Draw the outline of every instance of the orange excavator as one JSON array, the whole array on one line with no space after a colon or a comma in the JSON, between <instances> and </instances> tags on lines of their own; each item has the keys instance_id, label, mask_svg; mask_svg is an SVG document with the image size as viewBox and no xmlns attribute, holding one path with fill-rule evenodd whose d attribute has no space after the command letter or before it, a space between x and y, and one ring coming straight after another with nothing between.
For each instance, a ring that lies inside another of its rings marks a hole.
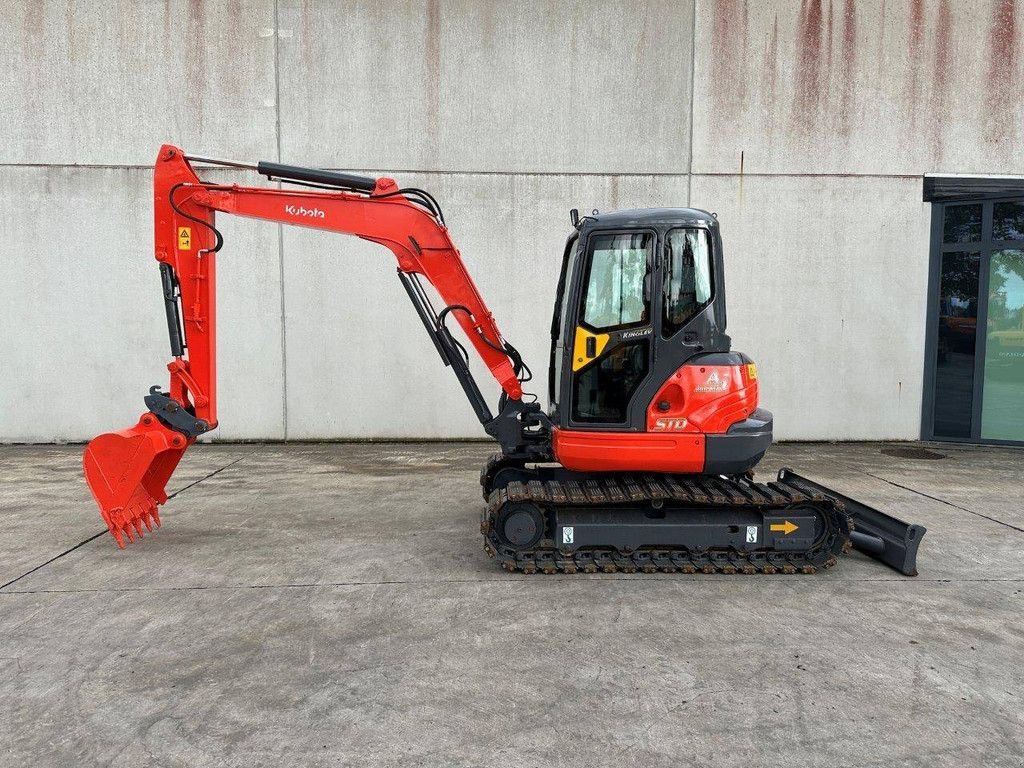
<instances>
[{"instance_id":1,"label":"orange excavator","mask_svg":"<svg viewBox=\"0 0 1024 768\"><path fill-rule=\"evenodd\" d=\"M853 547L908 575L916 574L916 551L926 529L906 524L784 468L771 483L754 482L752 470L772 444L772 414L760 407L756 363L733 348L726 332L725 278L719 227L715 215L689 208L656 208L570 216L573 227L564 249L552 321L547 410L523 389L533 375L515 347L502 335L450 237L440 206L429 193L382 179L270 162L251 164L193 156L167 144L161 148L154 168L155 254L160 271L172 359L168 387L153 386L144 398L146 410L132 428L95 437L84 451L85 476L106 524L120 547L160 524L159 507L167 501L166 485L188 446L217 427L215 260L224 243L214 218L221 213L344 233L380 244L396 256L399 278L442 363L452 369L483 428L501 447L481 471L483 548L507 570L529 572L811 573L834 565L839 554ZM248 169L288 187L255 187L202 182L191 163ZM493 411L470 371L468 342L502 390Z\"/></svg>"}]
</instances>

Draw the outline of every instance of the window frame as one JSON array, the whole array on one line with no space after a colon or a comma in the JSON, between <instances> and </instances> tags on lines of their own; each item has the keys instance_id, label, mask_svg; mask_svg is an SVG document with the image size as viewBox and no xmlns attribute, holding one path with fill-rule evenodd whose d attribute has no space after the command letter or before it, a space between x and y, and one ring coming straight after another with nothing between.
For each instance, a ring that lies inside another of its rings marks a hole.
<instances>
[{"instance_id":1,"label":"window frame","mask_svg":"<svg viewBox=\"0 0 1024 768\"><path fill-rule=\"evenodd\" d=\"M595 226L580 237L580 250L576 266L571 278L571 291L566 293L567 298L571 295L572 307L571 320L568 329L562 329L563 339L566 333L575 334L577 326L596 331L590 325L584 322L586 291L590 275L590 250L595 237L611 234L643 234L652 238L652 247L648 255L647 277L650 281L651 300L648 307L652 315L646 323L624 326L609 332L612 339L620 337L620 331L648 327L652 329L652 342L648 348L648 374L636 390L641 391L654 369L658 345L653 330L660 319L660 303L656 298L659 294L657 263L662 234L657 227L641 224L606 223ZM575 381L578 371L572 370L572 356L568 354L563 356L563 375L560 386L560 397L565 396L559 403L559 419L564 428L600 432L646 432L646 404L636 405L636 392L628 407L626 422L600 422L578 421L574 418L575 402ZM610 344L601 354L606 354L614 349ZM593 366L598 358L588 364Z\"/></svg>"},{"instance_id":2,"label":"window frame","mask_svg":"<svg viewBox=\"0 0 1024 768\"><path fill-rule=\"evenodd\" d=\"M930 244L921 428L920 439L939 442L994 445L1024 446L1024 440L1009 440L981 437L989 303L989 295L992 255L1001 250L1024 250L1024 240L993 240L994 204L1008 202L1024 202L1024 194L993 195L982 192L974 195L948 196L932 200L931 238ZM975 353L972 394L971 427L969 437L952 437L935 434L934 423L938 345L939 301L942 257L945 252L974 251L979 252L978 301L975 340ZM943 243L946 205L978 205L982 205L981 239L970 242Z\"/></svg>"},{"instance_id":3,"label":"window frame","mask_svg":"<svg viewBox=\"0 0 1024 768\"><path fill-rule=\"evenodd\" d=\"M654 280L658 241L657 231L645 228L610 228L605 230L595 230L588 235L584 255L586 268L581 273L577 303L577 326L585 328L593 332L614 334L629 329L646 327L654 323L654 307L653 296L655 291ZM594 253L597 239L602 236L639 235L650 237L650 244L647 249L646 266L644 281L650 294L646 302L647 318L633 323L601 327L594 326L586 320L586 305L594 260Z\"/></svg>"},{"instance_id":4,"label":"window frame","mask_svg":"<svg viewBox=\"0 0 1024 768\"><path fill-rule=\"evenodd\" d=\"M699 226L682 226L669 229L664 233L662 245L663 251L663 265L661 279L659 312L660 316L660 331L662 339L671 339L680 333L714 302L718 289L714 266L715 264L714 241L710 228ZM670 238L674 232L692 230L704 233L708 250L708 257L707 268L709 287L709 295L707 300L696 307L692 315L681 324L670 334L666 334L666 324L668 320L667 293L671 280L671 263Z\"/></svg>"},{"instance_id":5,"label":"window frame","mask_svg":"<svg viewBox=\"0 0 1024 768\"><path fill-rule=\"evenodd\" d=\"M572 335L567 330L573 309L574 297L573 290L578 261L580 257L581 241L578 232L572 234L567 240L563 256L553 309L549 366L549 405L553 411L559 410L563 400L562 383L566 375L566 350Z\"/></svg>"}]
</instances>

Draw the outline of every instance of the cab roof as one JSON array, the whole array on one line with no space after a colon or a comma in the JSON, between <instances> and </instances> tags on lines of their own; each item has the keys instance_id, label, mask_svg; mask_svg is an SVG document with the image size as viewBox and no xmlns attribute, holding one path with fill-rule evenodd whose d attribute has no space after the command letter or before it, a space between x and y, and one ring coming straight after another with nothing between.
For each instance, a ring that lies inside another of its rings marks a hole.
<instances>
[{"instance_id":1,"label":"cab roof","mask_svg":"<svg viewBox=\"0 0 1024 768\"><path fill-rule=\"evenodd\" d=\"M708 211L692 208L644 208L615 210L581 217L585 227L601 226L690 226L694 225L717 226L717 220Z\"/></svg>"}]
</instances>

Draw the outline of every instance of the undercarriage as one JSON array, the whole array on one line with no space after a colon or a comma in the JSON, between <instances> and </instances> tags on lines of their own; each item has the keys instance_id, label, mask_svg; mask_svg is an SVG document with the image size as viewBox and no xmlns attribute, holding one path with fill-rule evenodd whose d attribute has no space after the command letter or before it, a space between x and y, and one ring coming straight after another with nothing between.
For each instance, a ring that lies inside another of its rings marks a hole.
<instances>
[{"instance_id":1,"label":"undercarriage","mask_svg":"<svg viewBox=\"0 0 1024 768\"><path fill-rule=\"evenodd\" d=\"M773 482L757 483L750 476L720 477L642 473L579 473L554 465L523 465L495 454L480 475L486 505L481 523L485 551L507 570L528 573L662 572L744 574L809 574L834 566L839 555L855 548L907 575L916 575L916 550L924 531L827 489L784 468Z\"/></svg>"}]
</instances>

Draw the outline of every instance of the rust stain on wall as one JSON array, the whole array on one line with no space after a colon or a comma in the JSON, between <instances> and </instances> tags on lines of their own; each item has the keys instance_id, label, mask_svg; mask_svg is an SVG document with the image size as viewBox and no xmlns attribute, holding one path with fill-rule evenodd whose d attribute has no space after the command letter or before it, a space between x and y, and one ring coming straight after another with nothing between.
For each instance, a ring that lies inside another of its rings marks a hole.
<instances>
[{"instance_id":1,"label":"rust stain on wall","mask_svg":"<svg viewBox=\"0 0 1024 768\"><path fill-rule=\"evenodd\" d=\"M922 41L924 32L924 0L911 0L910 39L912 48L919 47Z\"/></svg>"},{"instance_id":2,"label":"rust stain on wall","mask_svg":"<svg viewBox=\"0 0 1024 768\"><path fill-rule=\"evenodd\" d=\"M937 162L941 159L944 149L944 138L943 127L947 110L949 106L949 87L952 65L952 28L950 0L940 0L936 28L932 80L933 93L930 126L930 135L932 150Z\"/></svg>"},{"instance_id":3,"label":"rust stain on wall","mask_svg":"<svg viewBox=\"0 0 1024 768\"><path fill-rule=\"evenodd\" d=\"M164 38L166 40L170 40L171 38L173 26L172 25L172 15L171 0L164 0L162 18Z\"/></svg>"},{"instance_id":4,"label":"rust stain on wall","mask_svg":"<svg viewBox=\"0 0 1024 768\"><path fill-rule=\"evenodd\" d=\"M916 131L917 119L917 106L920 100L919 85L919 68L923 52L922 48L924 33L924 0L911 0L908 52L909 74L906 84L906 90L904 102L909 108L911 128Z\"/></svg>"},{"instance_id":5,"label":"rust stain on wall","mask_svg":"<svg viewBox=\"0 0 1024 768\"><path fill-rule=\"evenodd\" d=\"M844 0L841 59L841 78L840 85L841 91L838 115L838 128L840 135L849 136L852 130L855 90L855 77L857 54L857 27L856 4L855 0Z\"/></svg>"},{"instance_id":6,"label":"rust stain on wall","mask_svg":"<svg viewBox=\"0 0 1024 768\"><path fill-rule=\"evenodd\" d=\"M1019 42L1016 23L1016 0L995 0L990 22L988 76L985 92L986 117L985 122L985 137L988 142L1000 143L1012 140L1017 130L1014 123L1016 110L1020 99L1020 89L1015 85Z\"/></svg>"},{"instance_id":7,"label":"rust stain on wall","mask_svg":"<svg viewBox=\"0 0 1024 768\"><path fill-rule=\"evenodd\" d=\"M833 1L829 0L828 7L826 29L826 39L824 60L829 66L832 60L833 44Z\"/></svg>"},{"instance_id":8,"label":"rust stain on wall","mask_svg":"<svg viewBox=\"0 0 1024 768\"><path fill-rule=\"evenodd\" d=\"M823 22L821 0L801 0L800 16L798 26L796 83L793 107L793 126L811 133L817 128L820 109L822 74L822 44Z\"/></svg>"},{"instance_id":9,"label":"rust stain on wall","mask_svg":"<svg viewBox=\"0 0 1024 768\"><path fill-rule=\"evenodd\" d=\"M775 13L773 20L772 31L765 51L763 72L765 80L764 92L769 105L776 105L777 89L778 51L778 17ZM768 129L769 135L773 134L775 119L775 109L768 109Z\"/></svg>"},{"instance_id":10,"label":"rust stain on wall","mask_svg":"<svg viewBox=\"0 0 1024 768\"><path fill-rule=\"evenodd\" d=\"M171 0L164 0L164 40L170 40L171 36Z\"/></svg>"},{"instance_id":11,"label":"rust stain on wall","mask_svg":"<svg viewBox=\"0 0 1024 768\"><path fill-rule=\"evenodd\" d=\"M28 2L25 8L25 29L32 41L37 44L42 42L45 31L45 5L41 2Z\"/></svg>"},{"instance_id":12,"label":"rust stain on wall","mask_svg":"<svg viewBox=\"0 0 1024 768\"><path fill-rule=\"evenodd\" d=\"M747 73L746 60L747 26L748 13L746 0L715 0L713 11L712 40L712 91L718 113L725 118L734 117L741 113L746 99Z\"/></svg>"},{"instance_id":13,"label":"rust stain on wall","mask_svg":"<svg viewBox=\"0 0 1024 768\"><path fill-rule=\"evenodd\" d=\"M1023 0L983 0L977 13L953 0L881 0L868 11L856 0L802 0L768 20L771 10L754 7L754 29L750 31L746 17L747 4L736 0L714 0L712 96L721 119L751 118L768 136L785 131L830 142L849 143L867 120L881 119L891 123L880 130L893 147L907 141L914 154L938 163L949 149L952 110L976 109L983 139L1005 149L1021 138L1024 122L1020 121L1024 45ZM962 48L971 37L976 38L969 49ZM958 35L958 25L964 26L963 41ZM966 78L979 81L968 85Z\"/></svg>"},{"instance_id":14,"label":"rust stain on wall","mask_svg":"<svg viewBox=\"0 0 1024 768\"><path fill-rule=\"evenodd\" d=\"M28 93L37 95L36 97L27 99L26 103L33 112L45 107L38 95L46 88L47 74L43 54L47 47L47 42L45 29L46 23L45 15L46 9L42 2L29 2L25 9L23 24L30 49L36 51L37 55L25 57L28 79L26 84Z\"/></svg>"}]
</instances>

